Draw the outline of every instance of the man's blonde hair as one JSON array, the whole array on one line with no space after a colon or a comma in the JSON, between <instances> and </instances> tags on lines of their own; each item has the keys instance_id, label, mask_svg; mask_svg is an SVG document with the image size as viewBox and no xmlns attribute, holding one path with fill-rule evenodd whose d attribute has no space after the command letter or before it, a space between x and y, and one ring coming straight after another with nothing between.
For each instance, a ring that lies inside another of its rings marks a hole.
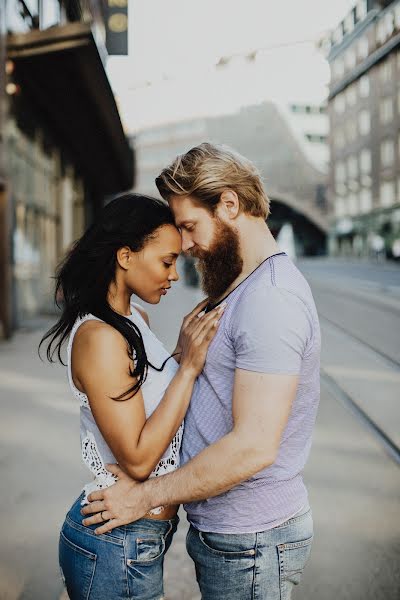
<instances>
[{"instance_id":1,"label":"man's blonde hair","mask_svg":"<svg viewBox=\"0 0 400 600\"><path fill-rule=\"evenodd\" d=\"M269 200L264 190L260 174L255 166L240 154L225 146L208 143L202 143L176 158L171 165L165 168L155 180L156 185L161 196L167 201L172 195L183 196L192 196L213 214L220 199L221 194L228 189L235 191L239 199L241 212L266 219L269 213Z\"/></svg>"}]
</instances>

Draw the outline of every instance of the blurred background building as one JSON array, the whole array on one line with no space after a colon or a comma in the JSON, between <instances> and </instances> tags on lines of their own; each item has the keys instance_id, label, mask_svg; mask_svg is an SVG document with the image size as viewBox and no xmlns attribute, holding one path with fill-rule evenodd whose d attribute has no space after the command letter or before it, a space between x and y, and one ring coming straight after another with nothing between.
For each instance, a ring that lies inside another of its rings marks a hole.
<instances>
[{"instance_id":1,"label":"blurred background building","mask_svg":"<svg viewBox=\"0 0 400 600\"><path fill-rule=\"evenodd\" d=\"M328 221L328 210L325 192L328 163L328 120L325 106L301 103L281 104L266 101L257 105L245 107L232 114L177 122L162 126L142 130L135 138L138 174L137 189L150 194L158 193L153 182L161 170L177 156L205 140L227 144L254 162L258 167L265 182L267 192L271 200L271 213L268 222L273 234L279 236L282 226L287 225L293 230L293 251L297 256L324 255Z\"/></svg>"},{"instance_id":2,"label":"blurred background building","mask_svg":"<svg viewBox=\"0 0 400 600\"><path fill-rule=\"evenodd\" d=\"M127 2L119 2L119 13L109 7L107 1L83 0L0 0L1 41L0 50L0 122L2 134L0 140L0 334L8 337L14 329L39 314L53 309L52 287L55 267L67 249L91 221L109 195L131 188L134 177L134 161L133 152L125 135L116 103L105 69L107 56L106 39L111 45L126 28Z\"/></svg>"},{"instance_id":3,"label":"blurred background building","mask_svg":"<svg viewBox=\"0 0 400 600\"><path fill-rule=\"evenodd\" d=\"M388 1L360 0L337 26L328 42L328 58L331 69L331 79L328 104L330 127L330 145L331 157L329 183L329 195L331 208L330 250L332 254L350 256L376 256L399 258L400 254L400 17L400 0Z\"/></svg>"}]
</instances>

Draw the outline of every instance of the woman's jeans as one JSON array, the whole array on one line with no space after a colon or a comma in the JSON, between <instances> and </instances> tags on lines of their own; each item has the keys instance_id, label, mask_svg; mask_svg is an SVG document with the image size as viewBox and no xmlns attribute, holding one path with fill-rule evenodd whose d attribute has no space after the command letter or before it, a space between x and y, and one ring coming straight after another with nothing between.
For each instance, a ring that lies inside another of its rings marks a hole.
<instances>
[{"instance_id":1,"label":"woman's jeans","mask_svg":"<svg viewBox=\"0 0 400 600\"><path fill-rule=\"evenodd\" d=\"M82 495L75 502L66 517L60 534L59 549L59 562L70 600L114 600L118 599L159 600L163 598L163 568L164 556L170 545L179 521L178 517L170 520L141 519L131 524L119 527L108 533L96 536L93 530L99 525L88 527L82 525L81 505Z\"/></svg>"},{"instance_id":2,"label":"woman's jeans","mask_svg":"<svg viewBox=\"0 0 400 600\"><path fill-rule=\"evenodd\" d=\"M298 584L310 553L313 535L313 525L311 511L308 507L305 512L270 530L252 534L225 534L201 532L191 526L187 536L187 551L195 563L197 580L200 587L202 600L289 600L294 586Z\"/></svg>"}]
</instances>

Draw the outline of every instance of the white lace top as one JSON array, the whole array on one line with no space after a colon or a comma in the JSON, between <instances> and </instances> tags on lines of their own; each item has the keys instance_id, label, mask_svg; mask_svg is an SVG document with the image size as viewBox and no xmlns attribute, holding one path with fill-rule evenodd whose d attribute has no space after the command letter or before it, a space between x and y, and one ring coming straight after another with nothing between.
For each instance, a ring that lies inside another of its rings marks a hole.
<instances>
[{"instance_id":1,"label":"white lace top","mask_svg":"<svg viewBox=\"0 0 400 600\"><path fill-rule=\"evenodd\" d=\"M83 461L93 474L94 479L84 487L84 497L82 504L87 503L87 495L94 491L108 487L115 482L115 476L106 470L105 464L117 462L96 424L86 395L78 390L72 381L71 362L71 354L74 336L81 324L88 320L100 320L92 314L88 314L83 317L77 319L71 331L67 348L67 366L69 383L73 394L80 402L80 431L82 455ZM147 418L151 415L161 400L178 367L175 360L169 359L161 373L149 366L146 380L141 388ZM159 368L170 355L148 326L138 311L135 304L131 301L131 309L132 315L128 317L134 322L141 332L148 360ZM183 422L170 445L149 477L154 477L174 470L179 467L179 455L183 432ZM158 512L155 508L153 512Z\"/></svg>"}]
</instances>

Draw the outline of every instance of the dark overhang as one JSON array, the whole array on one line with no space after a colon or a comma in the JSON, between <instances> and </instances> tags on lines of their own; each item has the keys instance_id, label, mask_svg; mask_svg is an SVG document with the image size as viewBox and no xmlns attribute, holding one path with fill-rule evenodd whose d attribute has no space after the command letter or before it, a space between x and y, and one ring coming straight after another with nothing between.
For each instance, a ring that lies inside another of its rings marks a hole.
<instances>
[{"instance_id":1,"label":"dark overhang","mask_svg":"<svg viewBox=\"0 0 400 600\"><path fill-rule=\"evenodd\" d=\"M70 158L93 190L103 194L112 194L132 187L134 176L133 152L124 133L115 99L89 25L81 23L72 23L39 31L9 35L7 39L7 55L15 64L14 78L21 88L20 95L35 108L61 147L66 149Z\"/></svg>"}]
</instances>

